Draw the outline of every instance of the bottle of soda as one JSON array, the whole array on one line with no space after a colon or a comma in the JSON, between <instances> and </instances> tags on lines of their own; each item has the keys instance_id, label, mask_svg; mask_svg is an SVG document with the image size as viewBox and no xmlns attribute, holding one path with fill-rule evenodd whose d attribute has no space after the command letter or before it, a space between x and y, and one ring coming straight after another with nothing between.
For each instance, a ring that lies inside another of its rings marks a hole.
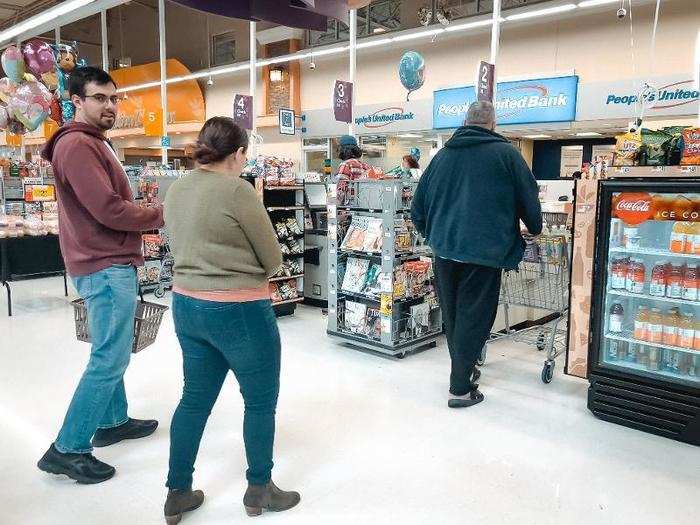
<instances>
[{"instance_id":1,"label":"bottle of soda","mask_svg":"<svg viewBox=\"0 0 700 525\"><path fill-rule=\"evenodd\" d=\"M695 321L693 313L689 313L682 316L679 328L679 346L684 348L693 349L694 345L695 331Z\"/></svg>"},{"instance_id":2,"label":"bottle of soda","mask_svg":"<svg viewBox=\"0 0 700 525\"><path fill-rule=\"evenodd\" d=\"M671 298L680 299L682 298L682 267L679 265L672 265L670 271L667 275L667 296Z\"/></svg>"},{"instance_id":3,"label":"bottle of soda","mask_svg":"<svg viewBox=\"0 0 700 525\"><path fill-rule=\"evenodd\" d=\"M613 303L610 310L609 320L608 327L610 333L620 333L623 331L624 315L624 311L623 307L621 303Z\"/></svg>"},{"instance_id":4,"label":"bottle of soda","mask_svg":"<svg viewBox=\"0 0 700 525\"><path fill-rule=\"evenodd\" d=\"M652 308L649 318L648 324L649 328L649 338L650 342L657 343L663 343L663 317L659 308Z\"/></svg>"},{"instance_id":5,"label":"bottle of soda","mask_svg":"<svg viewBox=\"0 0 700 525\"><path fill-rule=\"evenodd\" d=\"M645 341L649 341L649 311L646 306L640 305L635 319L634 330L634 338L638 340Z\"/></svg>"},{"instance_id":6,"label":"bottle of soda","mask_svg":"<svg viewBox=\"0 0 700 525\"><path fill-rule=\"evenodd\" d=\"M664 318L663 335L663 343L669 345L674 346L678 346L679 327L681 319L680 313L678 307L672 307L667 312Z\"/></svg>"},{"instance_id":7,"label":"bottle of soda","mask_svg":"<svg viewBox=\"0 0 700 525\"><path fill-rule=\"evenodd\" d=\"M681 292L683 300L698 301L698 273L696 265L688 265L685 270L682 281L682 288Z\"/></svg>"},{"instance_id":8,"label":"bottle of soda","mask_svg":"<svg viewBox=\"0 0 700 525\"><path fill-rule=\"evenodd\" d=\"M657 261L652 270L650 289L649 293L653 296L664 297L666 294L666 269L667 261Z\"/></svg>"}]
</instances>

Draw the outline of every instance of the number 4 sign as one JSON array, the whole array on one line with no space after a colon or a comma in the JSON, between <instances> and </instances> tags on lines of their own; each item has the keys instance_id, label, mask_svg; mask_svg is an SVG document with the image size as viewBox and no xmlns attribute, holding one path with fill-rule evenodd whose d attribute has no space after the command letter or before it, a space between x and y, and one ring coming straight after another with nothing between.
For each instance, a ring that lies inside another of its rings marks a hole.
<instances>
[{"instance_id":1,"label":"number 4 sign","mask_svg":"<svg viewBox=\"0 0 700 525\"><path fill-rule=\"evenodd\" d=\"M253 130L253 99L251 96L235 94L233 113L234 122L246 130Z\"/></svg>"}]
</instances>

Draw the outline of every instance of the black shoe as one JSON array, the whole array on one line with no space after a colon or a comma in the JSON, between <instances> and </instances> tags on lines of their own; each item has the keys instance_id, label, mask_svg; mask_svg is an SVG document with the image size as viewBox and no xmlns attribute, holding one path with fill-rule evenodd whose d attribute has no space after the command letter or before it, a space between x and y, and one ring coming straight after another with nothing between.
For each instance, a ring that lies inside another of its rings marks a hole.
<instances>
[{"instance_id":1,"label":"black shoe","mask_svg":"<svg viewBox=\"0 0 700 525\"><path fill-rule=\"evenodd\" d=\"M300 493L292 491L282 491L271 481L265 485L249 485L243 499L244 506L248 516L260 516L264 511L280 512L288 510L297 505L300 501Z\"/></svg>"},{"instance_id":2,"label":"black shoe","mask_svg":"<svg viewBox=\"0 0 700 525\"><path fill-rule=\"evenodd\" d=\"M115 475L115 468L103 462L96 459L92 454L64 453L60 453L53 444L39 461L37 465L40 470L57 475L64 474L82 484L94 484L103 482L111 478Z\"/></svg>"},{"instance_id":3,"label":"black shoe","mask_svg":"<svg viewBox=\"0 0 700 525\"><path fill-rule=\"evenodd\" d=\"M467 394L463 396L452 395L448 401L448 408L464 408L473 406L483 401L484 401L484 396L476 387Z\"/></svg>"},{"instance_id":4,"label":"black shoe","mask_svg":"<svg viewBox=\"0 0 700 525\"><path fill-rule=\"evenodd\" d=\"M173 525L180 522L184 513L192 511L200 507L204 501L204 493L200 490L195 491L189 490L173 490L169 490L164 509L165 520L168 525Z\"/></svg>"},{"instance_id":5,"label":"black shoe","mask_svg":"<svg viewBox=\"0 0 700 525\"><path fill-rule=\"evenodd\" d=\"M150 435L154 433L158 426L158 421L154 420L140 420L130 418L128 421L117 427L106 429L98 429L95 434L92 440L93 447L105 447L119 442L125 440L142 438Z\"/></svg>"}]
</instances>

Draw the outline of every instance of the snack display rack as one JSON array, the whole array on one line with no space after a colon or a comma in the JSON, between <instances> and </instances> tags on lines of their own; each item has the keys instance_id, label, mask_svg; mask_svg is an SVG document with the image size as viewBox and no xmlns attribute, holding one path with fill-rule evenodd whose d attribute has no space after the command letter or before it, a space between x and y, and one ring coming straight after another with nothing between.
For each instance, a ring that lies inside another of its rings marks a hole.
<instances>
[{"instance_id":1,"label":"snack display rack","mask_svg":"<svg viewBox=\"0 0 700 525\"><path fill-rule=\"evenodd\" d=\"M297 304L303 302L305 245L304 240L304 182L297 177L292 162L277 158L259 156L244 176L255 186L269 215L278 237L283 254L283 265L279 272L269 279L270 295L277 317L294 314Z\"/></svg>"},{"instance_id":2,"label":"snack display rack","mask_svg":"<svg viewBox=\"0 0 700 525\"><path fill-rule=\"evenodd\" d=\"M343 180L330 186L328 205L328 334L347 344L394 357L402 357L421 348L435 346L437 338L442 333L442 318L433 283L432 256L410 221L409 212L416 183L390 179Z\"/></svg>"}]
</instances>

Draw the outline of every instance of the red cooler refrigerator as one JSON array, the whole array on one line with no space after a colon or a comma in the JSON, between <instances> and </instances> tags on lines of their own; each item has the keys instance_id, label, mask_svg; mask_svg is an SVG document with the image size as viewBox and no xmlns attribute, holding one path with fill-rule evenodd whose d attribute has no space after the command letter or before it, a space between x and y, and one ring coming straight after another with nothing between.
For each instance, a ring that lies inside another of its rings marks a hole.
<instances>
[{"instance_id":1,"label":"red cooler refrigerator","mask_svg":"<svg viewBox=\"0 0 700 525\"><path fill-rule=\"evenodd\" d=\"M700 179L618 179L601 181L599 191L598 212L588 367L590 385L588 399L589 409L601 419L700 446Z\"/></svg>"}]
</instances>

